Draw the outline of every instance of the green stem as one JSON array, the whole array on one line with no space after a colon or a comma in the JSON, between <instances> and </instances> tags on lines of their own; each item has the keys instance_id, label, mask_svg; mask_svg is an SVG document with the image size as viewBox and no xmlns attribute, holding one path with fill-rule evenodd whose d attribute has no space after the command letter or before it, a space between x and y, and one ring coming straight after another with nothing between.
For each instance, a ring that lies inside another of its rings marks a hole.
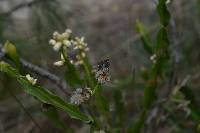
<instances>
[{"instance_id":1,"label":"green stem","mask_svg":"<svg viewBox=\"0 0 200 133\"><path fill-rule=\"evenodd\" d=\"M90 72L87 64L85 60L87 59L83 58L82 58L84 61L83 66L86 73L88 82L89 82L89 86L93 88L94 87L94 83L92 79L91 72Z\"/></svg>"},{"instance_id":2,"label":"green stem","mask_svg":"<svg viewBox=\"0 0 200 133\"><path fill-rule=\"evenodd\" d=\"M65 62L68 62L69 60L68 61L67 56L63 48L63 46L60 51L63 56Z\"/></svg>"},{"instance_id":3,"label":"green stem","mask_svg":"<svg viewBox=\"0 0 200 133\"><path fill-rule=\"evenodd\" d=\"M95 94L98 90L99 86L100 86L98 82L94 88L93 93L94 96Z\"/></svg>"}]
</instances>

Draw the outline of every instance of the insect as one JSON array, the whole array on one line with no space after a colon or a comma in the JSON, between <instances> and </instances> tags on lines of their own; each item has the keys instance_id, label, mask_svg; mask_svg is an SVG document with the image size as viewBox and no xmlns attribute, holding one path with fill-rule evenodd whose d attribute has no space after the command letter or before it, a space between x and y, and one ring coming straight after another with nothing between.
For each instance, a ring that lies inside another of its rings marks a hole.
<instances>
[{"instance_id":1,"label":"insect","mask_svg":"<svg viewBox=\"0 0 200 133\"><path fill-rule=\"evenodd\" d=\"M105 59L105 60L100 61L97 66L97 69L95 71L95 77L99 83L103 84L104 83L110 81L110 74L109 73L110 63L109 59Z\"/></svg>"},{"instance_id":2,"label":"insect","mask_svg":"<svg viewBox=\"0 0 200 133\"><path fill-rule=\"evenodd\" d=\"M105 69L108 69L109 71L110 64L110 60L108 59L104 59L106 60L103 60L99 62L98 63L97 67L97 71Z\"/></svg>"}]
</instances>

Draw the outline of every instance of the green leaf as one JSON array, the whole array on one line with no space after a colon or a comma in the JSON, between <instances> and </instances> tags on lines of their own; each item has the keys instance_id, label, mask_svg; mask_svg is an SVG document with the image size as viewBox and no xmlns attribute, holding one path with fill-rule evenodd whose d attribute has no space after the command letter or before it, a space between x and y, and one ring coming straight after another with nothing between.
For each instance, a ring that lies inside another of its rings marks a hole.
<instances>
[{"instance_id":1,"label":"green leaf","mask_svg":"<svg viewBox=\"0 0 200 133\"><path fill-rule=\"evenodd\" d=\"M198 108L196 107L198 107L197 100L196 101L195 96L192 91L191 88L190 88L186 86L183 87L179 90L184 94L185 98L185 99L190 101L190 104L188 105L191 111L191 115L193 119L199 123L200 123L200 109Z\"/></svg>"},{"instance_id":2,"label":"green leaf","mask_svg":"<svg viewBox=\"0 0 200 133\"><path fill-rule=\"evenodd\" d=\"M68 128L64 122L60 120L59 115L55 107L52 106L50 107L45 111L43 111L43 113L46 117L47 116L48 119L53 122L53 123L57 128L62 129L64 129L67 133L67 128Z\"/></svg>"},{"instance_id":3,"label":"green leaf","mask_svg":"<svg viewBox=\"0 0 200 133\"><path fill-rule=\"evenodd\" d=\"M95 79L92 74L92 68L91 64L88 59L89 58L85 57L84 60L83 66L85 71L85 78L87 81L87 85L88 83L89 87L94 88L94 84L96 84L97 83Z\"/></svg>"},{"instance_id":4,"label":"green leaf","mask_svg":"<svg viewBox=\"0 0 200 133\"><path fill-rule=\"evenodd\" d=\"M149 80L146 86L145 85L144 100L144 107L145 109L149 109L154 101L156 100L156 87L157 83L156 85L156 80Z\"/></svg>"},{"instance_id":5,"label":"green leaf","mask_svg":"<svg viewBox=\"0 0 200 133\"><path fill-rule=\"evenodd\" d=\"M96 105L99 110L105 115L106 115L109 110L109 105L107 99L100 93L102 93L102 89L100 85L95 86L97 87L95 90Z\"/></svg>"},{"instance_id":6,"label":"green leaf","mask_svg":"<svg viewBox=\"0 0 200 133\"><path fill-rule=\"evenodd\" d=\"M157 11L159 15L161 24L164 26L167 26L169 24L170 18L170 14L167 8L166 3L167 0L159 0L159 2L157 6Z\"/></svg>"},{"instance_id":7,"label":"green leaf","mask_svg":"<svg viewBox=\"0 0 200 133\"><path fill-rule=\"evenodd\" d=\"M164 76L165 72L169 72L170 68L171 68L170 66L169 59L170 59L168 47L169 47L169 41L167 31L164 27L162 27L157 34L156 52L157 58L157 62L153 65L151 74L154 75Z\"/></svg>"},{"instance_id":8,"label":"green leaf","mask_svg":"<svg viewBox=\"0 0 200 133\"><path fill-rule=\"evenodd\" d=\"M141 36L141 41L142 39L144 49L150 54L152 55L153 54L153 50L152 45L153 47L152 43L153 44L151 40L150 36L146 28L141 22L137 20L136 23L136 28L138 32Z\"/></svg>"},{"instance_id":9,"label":"green leaf","mask_svg":"<svg viewBox=\"0 0 200 133\"><path fill-rule=\"evenodd\" d=\"M124 111L125 111L124 104L122 97L122 93L121 90L118 89L114 91L114 97L113 95L115 103L115 108L116 116L115 116L117 128L118 126L120 128L121 127L123 123Z\"/></svg>"},{"instance_id":10,"label":"green leaf","mask_svg":"<svg viewBox=\"0 0 200 133\"><path fill-rule=\"evenodd\" d=\"M13 45L15 44L13 44L8 41L6 41L5 45L4 43L4 48L7 56L13 61L14 61L17 67L19 68L20 64L20 61L19 56L17 52L16 47Z\"/></svg>"},{"instance_id":11,"label":"green leaf","mask_svg":"<svg viewBox=\"0 0 200 133\"><path fill-rule=\"evenodd\" d=\"M141 129L145 120L147 112L145 109L144 111L143 111L139 114L138 119L133 123L135 124L131 125L127 132L128 133L140 133L141 131Z\"/></svg>"},{"instance_id":12,"label":"green leaf","mask_svg":"<svg viewBox=\"0 0 200 133\"><path fill-rule=\"evenodd\" d=\"M156 49L165 48L167 47L169 43L168 36L166 29L163 27L162 27L157 34L157 38Z\"/></svg>"},{"instance_id":13,"label":"green leaf","mask_svg":"<svg viewBox=\"0 0 200 133\"><path fill-rule=\"evenodd\" d=\"M90 122L91 120L90 118L81 112L77 106L70 104L66 102L59 97L55 95L49 91L44 89L41 87L37 85L33 85L27 80L25 76L20 75L17 70L13 68L8 64L2 61L0 63L0 71L7 73L8 75L17 79L17 80L21 85L25 92L35 97L39 100L45 103L48 103L58 108L60 108L62 109L72 118L81 120L85 122Z\"/></svg>"},{"instance_id":14,"label":"green leaf","mask_svg":"<svg viewBox=\"0 0 200 133\"><path fill-rule=\"evenodd\" d=\"M66 60L67 68L67 69L65 73L65 79L68 84L72 87L75 87L77 85L81 85L82 83L82 79L81 81L80 76L76 69L74 65L70 63L68 59Z\"/></svg>"},{"instance_id":15,"label":"green leaf","mask_svg":"<svg viewBox=\"0 0 200 133\"><path fill-rule=\"evenodd\" d=\"M162 74L162 70L164 69L162 69L164 65L165 61L165 59L161 58L157 60L155 64L153 64L150 72L150 76L153 80L154 79L158 76L161 76Z\"/></svg>"},{"instance_id":16,"label":"green leaf","mask_svg":"<svg viewBox=\"0 0 200 133\"><path fill-rule=\"evenodd\" d=\"M96 94L96 103L99 110L105 115L106 115L109 110L109 107L108 102L104 96L98 94L97 96Z\"/></svg>"}]
</instances>

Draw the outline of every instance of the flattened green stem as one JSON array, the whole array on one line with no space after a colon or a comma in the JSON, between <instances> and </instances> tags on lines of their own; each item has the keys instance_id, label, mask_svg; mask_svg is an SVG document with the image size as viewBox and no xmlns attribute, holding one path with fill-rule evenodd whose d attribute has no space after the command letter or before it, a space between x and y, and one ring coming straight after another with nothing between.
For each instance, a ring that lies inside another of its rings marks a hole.
<instances>
[{"instance_id":1,"label":"flattened green stem","mask_svg":"<svg viewBox=\"0 0 200 133\"><path fill-rule=\"evenodd\" d=\"M93 95L97 92L100 85L98 82L94 88L93 92L92 93Z\"/></svg>"},{"instance_id":2,"label":"flattened green stem","mask_svg":"<svg viewBox=\"0 0 200 133\"><path fill-rule=\"evenodd\" d=\"M94 83L92 79L91 73L86 62L86 58L84 58L82 57L84 61L83 64L84 69L86 73L87 77L90 87L94 88L92 87L94 87Z\"/></svg>"},{"instance_id":3,"label":"flattened green stem","mask_svg":"<svg viewBox=\"0 0 200 133\"><path fill-rule=\"evenodd\" d=\"M60 51L63 56L65 62L68 62L69 60L68 61L67 56L63 48L62 47Z\"/></svg>"}]
</instances>

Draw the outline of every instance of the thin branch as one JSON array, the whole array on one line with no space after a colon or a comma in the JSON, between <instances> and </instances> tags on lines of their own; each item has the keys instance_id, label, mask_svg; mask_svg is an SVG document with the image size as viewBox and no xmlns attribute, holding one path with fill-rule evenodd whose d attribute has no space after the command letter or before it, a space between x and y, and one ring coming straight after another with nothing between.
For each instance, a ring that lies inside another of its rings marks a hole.
<instances>
[{"instance_id":1,"label":"thin branch","mask_svg":"<svg viewBox=\"0 0 200 133\"><path fill-rule=\"evenodd\" d=\"M31 0L33 1L25 2L21 3L10 9L11 10L1 14L0 15L4 15L6 17L10 17L8 16L12 15L12 13L18 10L26 7L30 7L33 6L33 5L43 1L45 0Z\"/></svg>"},{"instance_id":2,"label":"thin branch","mask_svg":"<svg viewBox=\"0 0 200 133\"><path fill-rule=\"evenodd\" d=\"M53 74L48 71L37 66L32 64L21 58L20 61L23 67L26 68L32 72L41 76L49 80L57 85L60 89L60 90L64 92L65 94L69 95L71 94L67 91L66 90L66 83L62 81L59 77Z\"/></svg>"},{"instance_id":3,"label":"thin branch","mask_svg":"<svg viewBox=\"0 0 200 133\"><path fill-rule=\"evenodd\" d=\"M41 1L39 0L33 0L33 1L21 3L14 7L9 11L5 13L1 13L5 16L8 17L11 15L12 15L12 13L22 8L29 7L30 7L35 4Z\"/></svg>"},{"instance_id":4,"label":"thin branch","mask_svg":"<svg viewBox=\"0 0 200 133\"><path fill-rule=\"evenodd\" d=\"M35 65L30 63L24 59L22 58L20 58L20 61L23 67L36 74L47 79L56 85L57 85L60 90L64 93L68 95L71 95L69 91L67 91L67 86L65 82L63 81L57 76L46 70ZM1 45L0 43L0 58L1 60L4 56L5 58L5 51Z\"/></svg>"}]
</instances>

